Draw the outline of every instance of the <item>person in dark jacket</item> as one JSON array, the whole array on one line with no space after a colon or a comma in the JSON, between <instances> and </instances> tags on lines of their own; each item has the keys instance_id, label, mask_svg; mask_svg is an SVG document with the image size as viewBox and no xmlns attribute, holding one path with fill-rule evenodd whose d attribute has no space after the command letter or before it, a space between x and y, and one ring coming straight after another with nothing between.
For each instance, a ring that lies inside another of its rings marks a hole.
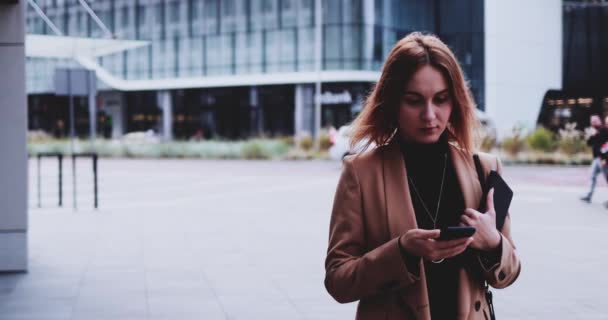
<instances>
[{"instance_id":1,"label":"person in dark jacket","mask_svg":"<svg viewBox=\"0 0 608 320\"><path fill-rule=\"evenodd\" d=\"M608 129L602 123L601 118L597 115L592 115L590 118L590 122L592 130L591 136L588 136L587 143L592 149L593 159L591 166L590 187L587 193L582 197L580 199L585 202L590 203L595 189L598 175L602 172L608 183L608 167L603 164L602 158L605 158L602 152L602 145L608 141Z\"/></svg>"}]
</instances>

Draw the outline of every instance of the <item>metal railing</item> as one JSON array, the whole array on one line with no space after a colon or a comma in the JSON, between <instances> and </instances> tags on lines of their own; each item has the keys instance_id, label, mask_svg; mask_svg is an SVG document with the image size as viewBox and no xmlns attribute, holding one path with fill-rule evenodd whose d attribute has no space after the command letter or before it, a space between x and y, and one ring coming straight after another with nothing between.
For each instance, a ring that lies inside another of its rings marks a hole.
<instances>
[{"instance_id":1,"label":"metal railing","mask_svg":"<svg viewBox=\"0 0 608 320\"><path fill-rule=\"evenodd\" d=\"M39 209L42 205L41 196L42 183L41 172L41 159L46 157L53 158L57 158L58 162L58 206L63 207L63 160L64 154L55 152L43 153L36 153L37 163L37 205ZM70 155L72 160L73 199L73 208L77 210L77 190L76 183L77 179L76 162L77 158L91 158L92 162L94 194L94 208L98 209L99 204L98 191L98 153L75 153Z\"/></svg>"},{"instance_id":2,"label":"metal railing","mask_svg":"<svg viewBox=\"0 0 608 320\"><path fill-rule=\"evenodd\" d=\"M47 153L39 153L36 155L37 159L37 204L39 209L41 206L41 158L46 157L56 157L58 160L58 191L59 189L58 195L59 199L58 200L58 206L62 208L62 200L63 190L62 183L63 169L62 171L63 154L54 152L49 152Z\"/></svg>"}]
</instances>

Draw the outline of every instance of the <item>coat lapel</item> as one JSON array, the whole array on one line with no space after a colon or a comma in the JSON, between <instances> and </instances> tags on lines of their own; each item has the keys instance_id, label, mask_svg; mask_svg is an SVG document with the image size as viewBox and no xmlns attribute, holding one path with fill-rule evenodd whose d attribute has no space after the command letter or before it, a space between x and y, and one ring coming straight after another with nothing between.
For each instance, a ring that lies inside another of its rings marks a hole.
<instances>
[{"instance_id":1,"label":"coat lapel","mask_svg":"<svg viewBox=\"0 0 608 320\"><path fill-rule=\"evenodd\" d=\"M481 193L481 188L474 165L472 155L457 148L457 147L450 145L450 153L461 191L463 195L465 203L465 208L472 208L477 210L479 206L482 192Z\"/></svg>"},{"instance_id":2,"label":"coat lapel","mask_svg":"<svg viewBox=\"0 0 608 320\"><path fill-rule=\"evenodd\" d=\"M400 236L410 229L418 228L407 182L407 174L402 153L397 143L392 143L386 146L386 152L383 163L384 186L385 190L388 226L391 239Z\"/></svg>"}]
</instances>

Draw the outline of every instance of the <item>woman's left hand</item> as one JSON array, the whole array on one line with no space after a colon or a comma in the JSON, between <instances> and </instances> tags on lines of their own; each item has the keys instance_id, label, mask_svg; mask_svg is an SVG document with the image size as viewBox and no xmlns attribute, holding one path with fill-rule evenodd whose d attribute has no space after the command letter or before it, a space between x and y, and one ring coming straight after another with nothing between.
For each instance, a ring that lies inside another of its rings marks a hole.
<instances>
[{"instance_id":1,"label":"woman's left hand","mask_svg":"<svg viewBox=\"0 0 608 320\"><path fill-rule=\"evenodd\" d=\"M496 228L496 213L494 208L493 199L494 189L492 189L488 192L487 199L487 206L488 210L485 214L471 208L467 208L461 218L461 226L471 226L476 228L476 232L473 237L474 239L470 246L478 250L489 251L496 249L500 243L501 238L500 234Z\"/></svg>"}]
</instances>

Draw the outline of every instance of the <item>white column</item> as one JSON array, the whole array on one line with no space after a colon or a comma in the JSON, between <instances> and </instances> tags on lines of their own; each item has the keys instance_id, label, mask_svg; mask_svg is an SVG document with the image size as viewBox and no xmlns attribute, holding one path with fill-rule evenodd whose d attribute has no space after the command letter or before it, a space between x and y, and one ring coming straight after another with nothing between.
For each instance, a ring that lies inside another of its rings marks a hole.
<instances>
[{"instance_id":1,"label":"white column","mask_svg":"<svg viewBox=\"0 0 608 320\"><path fill-rule=\"evenodd\" d=\"M250 135L255 136L260 136L263 132L263 122L261 110L261 107L259 103L259 99L258 88L252 85L249 90L249 104L251 108L250 113Z\"/></svg>"},{"instance_id":2,"label":"white column","mask_svg":"<svg viewBox=\"0 0 608 320\"><path fill-rule=\"evenodd\" d=\"M539 113L543 97L548 89L560 89L562 77L562 0L511 0L509 1L485 1L484 11L485 57L485 98L486 112L494 121L501 136L509 134L514 125L522 124L529 128L533 128Z\"/></svg>"},{"instance_id":3,"label":"white column","mask_svg":"<svg viewBox=\"0 0 608 320\"><path fill-rule=\"evenodd\" d=\"M314 98L315 86L311 84L297 84L295 94L295 113L294 117L295 130L295 134L297 138L303 135L308 135L312 136L315 129L315 103Z\"/></svg>"},{"instance_id":4,"label":"white column","mask_svg":"<svg viewBox=\"0 0 608 320\"><path fill-rule=\"evenodd\" d=\"M88 100L90 131L90 138L94 146L96 140L97 132L97 92L96 77L95 72L90 71L92 72L88 72L88 79L87 86L88 96Z\"/></svg>"},{"instance_id":5,"label":"white column","mask_svg":"<svg viewBox=\"0 0 608 320\"><path fill-rule=\"evenodd\" d=\"M294 102L295 107L294 114L294 128L295 138L298 139L302 136L303 132L304 109L303 94L303 85L299 84L296 84L295 91L295 104Z\"/></svg>"},{"instance_id":6,"label":"white column","mask_svg":"<svg viewBox=\"0 0 608 320\"><path fill-rule=\"evenodd\" d=\"M24 45L25 19L24 14L26 1L20 1L15 4L0 4L0 69L3 75L0 79L0 144L3 150L0 162L0 271L27 271L27 266L27 162L26 145L27 113L25 83L25 54Z\"/></svg>"},{"instance_id":7,"label":"white column","mask_svg":"<svg viewBox=\"0 0 608 320\"><path fill-rule=\"evenodd\" d=\"M172 121L173 123L172 114L172 105L171 94L169 90L158 91L157 101L162 111L162 137L164 141L170 141L173 139L172 134Z\"/></svg>"},{"instance_id":8,"label":"white column","mask_svg":"<svg viewBox=\"0 0 608 320\"><path fill-rule=\"evenodd\" d=\"M321 84L321 78L323 53L322 15L322 0L316 0L315 3L315 70L317 74L317 77L315 85L315 97L314 128L313 135L315 143L315 149L319 150L319 141L321 125L321 99L320 101L322 87Z\"/></svg>"},{"instance_id":9,"label":"white column","mask_svg":"<svg viewBox=\"0 0 608 320\"><path fill-rule=\"evenodd\" d=\"M372 63L373 59L374 39L375 10L374 0L364 0L363 5L363 18L365 29L364 28L363 41L364 41L363 48L364 70L372 70L373 66Z\"/></svg>"}]
</instances>

